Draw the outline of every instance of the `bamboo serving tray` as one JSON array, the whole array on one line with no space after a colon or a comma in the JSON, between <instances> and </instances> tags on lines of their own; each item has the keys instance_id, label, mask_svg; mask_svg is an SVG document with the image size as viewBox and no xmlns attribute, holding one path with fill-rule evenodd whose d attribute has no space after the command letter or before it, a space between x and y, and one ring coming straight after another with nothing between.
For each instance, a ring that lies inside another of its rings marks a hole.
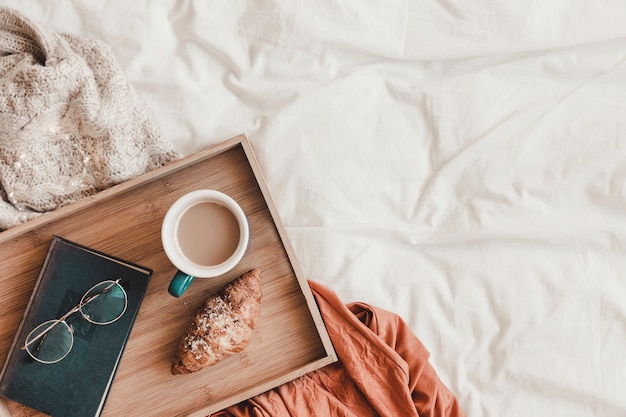
<instances>
[{"instance_id":1,"label":"bamboo serving tray","mask_svg":"<svg viewBox=\"0 0 626 417\"><path fill-rule=\"evenodd\" d=\"M333 362L337 359L317 306L292 250L249 142L244 134L56 210L24 224L0 233L0 361L4 362L35 283L53 234L153 269L153 274L104 408L103 416L141 415L160 416L205 416L268 390ZM196 280L181 298L171 297L166 290L176 270L163 252L160 239L161 222L169 206L182 195L195 189L216 189L229 195L237 201L247 215L251 230L251 239L247 253L234 270L218 278ZM238 276L252 268L261 268L263 295L260 314L251 342L241 354L230 357L209 368L187 375L170 375L170 362L181 337L204 299ZM9 401L12 416L38 415L24 407Z\"/></svg>"}]
</instances>

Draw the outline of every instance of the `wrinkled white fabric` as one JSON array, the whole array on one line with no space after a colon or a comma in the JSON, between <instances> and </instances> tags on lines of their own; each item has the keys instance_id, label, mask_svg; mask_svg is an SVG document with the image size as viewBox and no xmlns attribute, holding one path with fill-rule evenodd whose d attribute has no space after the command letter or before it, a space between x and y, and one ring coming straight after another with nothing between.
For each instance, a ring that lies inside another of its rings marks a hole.
<instances>
[{"instance_id":1,"label":"wrinkled white fabric","mask_svg":"<svg viewBox=\"0 0 626 417\"><path fill-rule=\"evenodd\" d=\"M168 140L187 154L241 133L247 133L305 276L330 286L345 301L362 301L399 313L429 350L434 368L470 416L548 415L557 417L626 415L626 398L622 389L626 367L626 139L626 3L619 1L544 1L468 2L395 0L346 2L240 1L70 1L0 0L52 28L105 42Z\"/></svg>"}]
</instances>

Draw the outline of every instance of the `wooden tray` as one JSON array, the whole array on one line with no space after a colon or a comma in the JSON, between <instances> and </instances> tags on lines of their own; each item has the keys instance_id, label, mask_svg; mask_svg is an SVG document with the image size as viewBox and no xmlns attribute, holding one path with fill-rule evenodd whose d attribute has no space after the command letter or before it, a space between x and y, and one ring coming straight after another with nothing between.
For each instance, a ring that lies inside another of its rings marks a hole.
<instances>
[{"instance_id":1,"label":"wooden tray","mask_svg":"<svg viewBox=\"0 0 626 417\"><path fill-rule=\"evenodd\" d=\"M54 234L153 269L153 275L105 406L103 415L204 416L268 390L335 361L336 356L311 292L295 258L247 138L242 135L44 215L37 219L0 233L0 360L4 361L44 259L49 244ZM247 214L251 229L250 248L237 268L224 276L212 279L196 279L188 291L180 298L171 297L166 291L175 270L163 252L160 240L161 223L167 209L180 196L190 191L205 188L216 189L233 197ZM260 316L250 345L240 354L193 374L174 376L170 374L170 362L179 341L196 311L206 297L242 273L254 267L261 268L263 275L263 296ZM13 416L34 415L31 410L10 402L9 407Z\"/></svg>"}]
</instances>

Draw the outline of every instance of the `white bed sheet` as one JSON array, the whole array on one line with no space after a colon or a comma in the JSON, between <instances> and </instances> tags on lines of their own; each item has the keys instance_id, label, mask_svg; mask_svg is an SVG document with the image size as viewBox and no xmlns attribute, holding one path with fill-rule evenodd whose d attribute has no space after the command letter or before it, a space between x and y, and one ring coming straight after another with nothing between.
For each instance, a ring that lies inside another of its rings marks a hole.
<instances>
[{"instance_id":1,"label":"white bed sheet","mask_svg":"<svg viewBox=\"0 0 626 417\"><path fill-rule=\"evenodd\" d=\"M433 366L470 416L626 416L626 23L625 1L553 1L451 2L447 0L324 1L184 1L0 0L0 4L18 9L30 18L58 30L98 39L109 44L128 78L167 136L185 155L244 132L250 139L300 263L308 277L330 286L346 301L365 301L400 314L431 352Z\"/></svg>"}]
</instances>

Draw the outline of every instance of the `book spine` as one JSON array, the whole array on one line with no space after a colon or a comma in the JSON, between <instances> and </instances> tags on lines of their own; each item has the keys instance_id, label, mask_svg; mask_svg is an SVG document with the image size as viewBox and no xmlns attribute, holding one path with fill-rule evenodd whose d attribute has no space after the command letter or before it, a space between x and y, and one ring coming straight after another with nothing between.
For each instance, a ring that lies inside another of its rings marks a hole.
<instances>
[{"instance_id":1,"label":"book spine","mask_svg":"<svg viewBox=\"0 0 626 417\"><path fill-rule=\"evenodd\" d=\"M52 240L49 246L42 268L41 268L29 301L22 315L22 317L15 333L16 335L21 334L28 313L37 296L40 285L41 285L43 276L52 254L55 246L59 239L57 236L53 236ZM13 356L15 349L20 349L20 341L16 336L12 343L6 358L2 369L0 372L0 384L3 384L4 378L9 366L9 359Z\"/></svg>"}]
</instances>

